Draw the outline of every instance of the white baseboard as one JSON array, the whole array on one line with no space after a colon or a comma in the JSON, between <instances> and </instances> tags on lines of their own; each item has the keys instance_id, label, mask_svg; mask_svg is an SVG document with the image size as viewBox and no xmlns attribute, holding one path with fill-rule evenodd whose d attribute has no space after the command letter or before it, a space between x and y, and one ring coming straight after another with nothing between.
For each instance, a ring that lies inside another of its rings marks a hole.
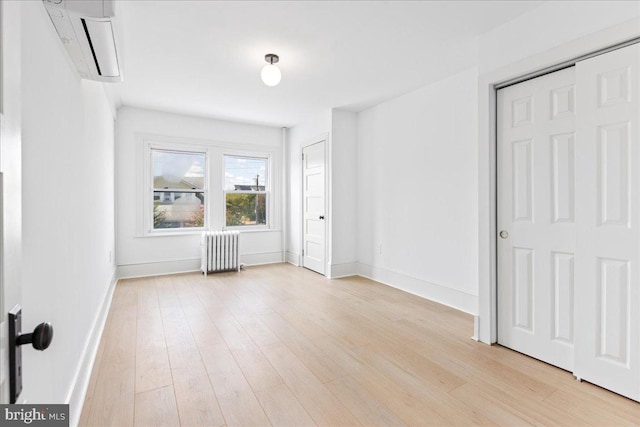
<instances>
[{"instance_id":1,"label":"white baseboard","mask_svg":"<svg viewBox=\"0 0 640 427\"><path fill-rule=\"evenodd\" d=\"M200 258L194 259L171 261L154 262L137 264L123 265L118 266L118 278L129 278L153 276L198 271L200 270Z\"/></svg>"},{"instance_id":2,"label":"white baseboard","mask_svg":"<svg viewBox=\"0 0 640 427\"><path fill-rule=\"evenodd\" d=\"M328 277L335 279L337 278L353 276L358 274L358 263L354 262L348 263L333 264L329 266L330 270Z\"/></svg>"},{"instance_id":3,"label":"white baseboard","mask_svg":"<svg viewBox=\"0 0 640 427\"><path fill-rule=\"evenodd\" d=\"M269 252L267 253L262 253L240 254L240 262L248 266L278 263L283 263L283 252Z\"/></svg>"},{"instance_id":4,"label":"white baseboard","mask_svg":"<svg viewBox=\"0 0 640 427\"><path fill-rule=\"evenodd\" d=\"M74 427L78 425L81 415L93 367L106 321L117 281L117 272L115 268L114 270L111 281L106 291L100 308L97 312L92 325L91 330L83 350L72 384L72 386L66 400L69 405L70 415L70 426Z\"/></svg>"},{"instance_id":5,"label":"white baseboard","mask_svg":"<svg viewBox=\"0 0 640 427\"><path fill-rule=\"evenodd\" d=\"M299 267L301 264L301 258L299 254L287 251L286 254L286 262L287 262L294 265Z\"/></svg>"},{"instance_id":6,"label":"white baseboard","mask_svg":"<svg viewBox=\"0 0 640 427\"><path fill-rule=\"evenodd\" d=\"M193 259L170 261L155 262L125 265L118 266L118 278L131 278L164 275L200 271L201 261L198 257L198 259ZM268 252L266 253L253 253L240 255L240 262L247 266L277 263L281 263L283 256L282 252Z\"/></svg>"},{"instance_id":7,"label":"white baseboard","mask_svg":"<svg viewBox=\"0 0 640 427\"><path fill-rule=\"evenodd\" d=\"M363 263L357 263L358 271L358 275L362 276L381 283L430 300L440 303L470 314L476 315L478 311L478 296L454 289L405 275L400 273Z\"/></svg>"}]
</instances>

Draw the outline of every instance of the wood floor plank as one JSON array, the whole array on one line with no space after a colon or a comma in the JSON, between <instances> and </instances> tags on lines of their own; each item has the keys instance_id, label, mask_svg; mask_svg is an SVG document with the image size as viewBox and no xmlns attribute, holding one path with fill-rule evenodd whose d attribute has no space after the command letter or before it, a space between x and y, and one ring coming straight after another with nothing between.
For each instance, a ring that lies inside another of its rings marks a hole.
<instances>
[{"instance_id":1,"label":"wood floor plank","mask_svg":"<svg viewBox=\"0 0 640 427\"><path fill-rule=\"evenodd\" d=\"M270 424L255 395L240 368L226 345L220 344L200 350L207 371L213 385L214 391L228 426L237 426L270 425Z\"/></svg>"},{"instance_id":2,"label":"wood floor plank","mask_svg":"<svg viewBox=\"0 0 640 427\"><path fill-rule=\"evenodd\" d=\"M599 399L587 397L586 400L587 405L584 405L585 400L584 396L581 403L577 403L575 399L575 393L565 390L557 390L544 401L554 408L570 414L578 421L598 426L609 425L616 425L620 426L632 424L625 421L625 416L615 411L610 411L611 407L605 402ZM636 412L637 422L640 422L640 406Z\"/></svg>"},{"instance_id":3,"label":"wood floor plank","mask_svg":"<svg viewBox=\"0 0 640 427\"><path fill-rule=\"evenodd\" d=\"M122 368L116 369L107 369L103 366L100 372L95 392L92 400L91 409L87 422L87 426L132 426L134 423L134 398L135 370L133 361Z\"/></svg>"},{"instance_id":4,"label":"wood floor plank","mask_svg":"<svg viewBox=\"0 0 640 427\"><path fill-rule=\"evenodd\" d=\"M375 399L358 383L350 377L344 377L326 384L329 389L350 411L363 425L394 426L407 426L395 414Z\"/></svg>"},{"instance_id":5,"label":"wood floor plank","mask_svg":"<svg viewBox=\"0 0 640 427\"><path fill-rule=\"evenodd\" d=\"M294 427L317 426L287 386L282 383L274 387L257 392L256 395L273 426L284 427Z\"/></svg>"},{"instance_id":6,"label":"wood floor plank","mask_svg":"<svg viewBox=\"0 0 640 427\"><path fill-rule=\"evenodd\" d=\"M361 361L349 346L334 337L326 337L316 342L328 356L332 358L346 368L354 379L375 399L387 407L408 425L422 425L427 420L434 425L445 425L450 424L449 420L441 416L432 405L427 405L410 390L406 389L374 368Z\"/></svg>"},{"instance_id":7,"label":"wood floor plank","mask_svg":"<svg viewBox=\"0 0 640 427\"><path fill-rule=\"evenodd\" d=\"M315 422L320 425L336 426L361 425L353 416L284 344L279 343L264 347L262 350L271 363Z\"/></svg>"},{"instance_id":8,"label":"wood floor plank","mask_svg":"<svg viewBox=\"0 0 640 427\"><path fill-rule=\"evenodd\" d=\"M258 347L272 344L280 342L280 339L265 325L253 314L247 314L245 313L239 316L237 315L234 316L244 330L251 338Z\"/></svg>"},{"instance_id":9,"label":"wood floor plank","mask_svg":"<svg viewBox=\"0 0 640 427\"><path fill-rule=\"evenodd\" d=\"M265 323L285 342L287 346L306 366L322 382L328 382L347 375L347 372L339 365L329 358L324 357L322 353L315 345L288 322L281 318L278 314L273 313L261 316Z\"/></svg>"},{"instance_id":10,"label":"wood floor plank","mask_svg":"<svg viewBox=\"0 0 640 427\"><path fill-rule=\"evenodd\" d=\"M451 369L456 369L460 375L469 381L494 385L506 390L512 395L532 400L542 401L548 397L557 390L556 385L545 381L525 370L520 370L515 367L503 364L476 351L469 351L465 345L451 342L448 346L440 343L435 340L425 341L419 340L409 345L412 350L424 355L434 362L443 366L451 366ZM456 357L452 359L449 355L451 351L455 351ZM476 342L477 347L483 345Z\"/></svg>"},{"instance_id":11,"label":"wood floor plank","mask_svg":"<svg viewBox=\"0 0 640 427\"><path fill-rule=\"evenodd\" d=\"M192 273L122 280L117 284L89 384L79 425L85 426L178 425L189 426L408 425L495 425L510 426L547 425L640 426L640 404L593 385L575 381L569 373L500 346L489 346L470 340L473 324L472 316L358 276L334 280L285 264L248 267L243 272L207 275Z\"/></svg>"},{"instance_id":12,"label":"wood floor plank","mask_svg":"<svg viewBox=\"0 0 640 427\"><path fill-rule=\"evenodd\" d=\"M221 319L216 322L217 327L224 339L227 346L251 387L253 391L258 391L273 387L282 383L282 379L270 364L252 339L239 324L233 316L229 318Z\"/></svg>"},{"instance_id":13,"label":"wood floor plank","mask_svg":"<svg viewBox=\"0 0 640 427\"><path fill-rule=\"evenodd\" d=\"M498 399L493 398L485 393L483 389L475 384L471 383L467 383L450 392L450 394L465 404L470 407L476 408L494 424L507 427L512 426L538 425L540 423L534 418L529 416L524 412L510 406L506 403Z\"/></svg>"},{"instance_id":14,"label":"wood floor plank","mask_svg":"<svg viewBox=\"0 0 640 427\"><path fill-rule=\"evenodd\" d=\"M89 419L93 400L98 382L98 378L104 353L105 339L103 339L106 335L110 325L109 317L107 318L105 324L99 346L95 358L85 399L79 421L79 426L87 426Z\"/></svg>"},{"instance_id":15,"label":"wood floor plank","mask_svg":"<svg viewBox=\"0 0 640 427\"><path fill-rule=\"evenodd\" d=\"M384 366L393 366L404 371L409 375L423 382L425 385L437 390L448 392L460 386L466 382L464 378L456 374L454 370L442 367L417 353L413 351L407 346L392 346L387 343L382 342L354 349L354 353L362 360L366 361L370 365L376 367L381 367L382 372Z\"/></svg>"},{"instance_id":16,"label":"wood floor plank","mask_svg":"<svg viewBox=\"0 0 640 427\"><path fill-rule=\"evenodd\" d=\"M168 386L135 394L135 421L134 426L139 427L172 427L180 425L174 393L172 386Z\"/></svg>"},{"instance_id":17,"label":"wood floor plank","mask_svg":"<svg viewBox=\"0 0 640 427\"><path fill-rule=\"evenodd\" d=\"M179 368L172 369L173 382L179 416L182 425L195 427L202 426L221 426L225 424L224 418L203 363L199 360Z\"/></svg>"},{"instance_id":18,"label":"wood floor plank","mask_svg":"<svg viewBox=\"0 0 640 427\"><path fill-rule=\"evenodd\" d=\"M172 380L161 314L156 291L154 286L147 286L143 284L138 287L137 329L136 338L136 380L135 389L137 393L172 385Z\"/></svg>"},{"instance_id":19,"label":"wood floor plank","mask_svg":"<svg viewBox=\"0 0 640 427\"><path fill-rule=\"evenodd\" d=\"M172 379L168 355L166 346L163 341L159 341L152 345L142 346L138 351L136 359L136 378L135 389L137 393L161 387L172 385Z\"/></svg>"},{"instance_id":20,"label":"wood floor plank","mask_svg":"<svg viewBox=\"0 0 640 427\"><path fill-rule=\"evenodd\" d=\"M308 339L312 341L317 338L326 336L330 333L328 332L306 317L295 311L289 309L287 310L277 310L278 314L292 326Z\"/></svg>"}]
</instances>

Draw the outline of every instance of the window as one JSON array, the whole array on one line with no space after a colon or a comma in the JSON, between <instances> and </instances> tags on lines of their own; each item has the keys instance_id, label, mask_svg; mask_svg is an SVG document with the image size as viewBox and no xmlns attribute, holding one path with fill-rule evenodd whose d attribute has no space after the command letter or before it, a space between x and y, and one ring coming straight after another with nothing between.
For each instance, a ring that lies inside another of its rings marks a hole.
<instances>
[{"instance_id":1,"label":"window","mask_svg":"<svg viewBox=\"0 0 640 427\"><path fill-rule=\"evenodd\" d=\"M199 233L204 230L221 230L229 228L246 231L270 232L280 225L278 204L280 195L273 189L279 185L278 176L273 175L273 170L279 166L276 148L237 144L221 143L165 137L154 135L142 135L137 138L140 144L137 154L142 162L137 187L138 205L136 217L136 234L141 237L157 237Z\"/></svg>"},{"instance_id":2,"label":"window","mask_svg":"<svg viewBox=\"0 0 640 427\"><path fill-rule=\"evenodd\" d=\"M225 199L225 226L230 227L255 226L268 226L268 200L269 195L268 158L224 155L225 175L224 193Z\"/></svg>"},{"instance_id":3,"label":"window","mask_svg":"<svg viewBox=\"0 0 640 427\"><path fill-rule=\"evenodd\" d=\"M206 167L206 154L201 152L171 151L151 148L151 153L153 188L153 230L168 229L205 228Z\"/></svg>"}]
</instances>

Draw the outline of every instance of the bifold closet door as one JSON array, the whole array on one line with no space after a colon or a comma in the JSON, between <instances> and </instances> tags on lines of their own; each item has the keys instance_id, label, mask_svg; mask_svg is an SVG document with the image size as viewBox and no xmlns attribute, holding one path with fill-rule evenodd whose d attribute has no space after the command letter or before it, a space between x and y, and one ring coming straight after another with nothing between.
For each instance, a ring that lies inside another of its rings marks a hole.
<instances>
[{"instance_id":1,"label":"bifold closet door","mask_svg":"<svg viewBox=\"0 0 640 427\"><path fill-rule=\"evenodd\" d=\"M574 82L574 67L563 70L498 90L498 189L498 343L567 370L573 370L574 317L573 312L575 233L575 183L574 170L576 92Z\"/></svg>"},{"instance_id":2,"label":"bifold closet door","mask_svg":"<svg viewBox=\"0 0 640 427\"><path fill-rule=\"evenodd\" d=\"M576 214L575 301L575 375L596 384L636 400L640 400L640 139L639 131L640 113L640 45L636 44L577 63L576 69L576 126L576 173L577 179Z\"/></svg>"}]
</instances>

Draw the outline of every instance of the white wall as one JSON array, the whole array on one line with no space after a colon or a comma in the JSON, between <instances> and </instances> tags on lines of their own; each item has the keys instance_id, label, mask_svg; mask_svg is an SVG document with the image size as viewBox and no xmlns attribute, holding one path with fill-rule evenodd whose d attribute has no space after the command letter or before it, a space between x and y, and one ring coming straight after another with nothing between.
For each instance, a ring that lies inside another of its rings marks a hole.
<instances>
[{"instance_id":1,"label":"white wall","mask_svg":"<svg viewBox=\"0 0 640 427\"><path fill-rule=\"evenodd\" d=\"M289 206L287 230L288 241L286 245L287 251L286 260L296 265L301 265L301 228L302 224L301 211L302 202L301 195L302 190L301 183L301 159L302 147L326 139L329 144L329 135L331 131L332 112L329 108L318 112L299 124L289 129L287 136L287 148L289 152L289 181L288 192Z\"/></svg>"},{"instance_id":2,"label":"white wall","mask_svg":"<svg viewBox=\"0 0 640 427\"><path fill-rule=\"evenodd\" d=\"M554 1L544 2L538 7L480 36L478 42L479 53L478 58L480 73L488 72L560 46L564 44L600 31L617 24L640 16L640 2L636 1ZM574 52L575 57L590 52L594 49L585 47L585 49ZM601 47L606 47L609 42L603 39Z\"/></svg>"},{"instance_id":3,"label":"white wall","mask_svg":"<svg viewBox=\"0 0 640 427\"><path fill-rule=\"evenodd\" d=\"M274 223L271 230L242 232L240 243L241 262L248 265L282 261L281 184L282 171L281 160L282 133L280 128L185 116L127 107L118 110L117 117L116 159L117 171L116 193L117 197L117 263L120 277L124 277L198 270L200 265L200 233L144 237L139 221L143 200L138 199L139 189L143 178L142 141L141 135L152 135L184 142L192 141L212 146L222 146L231 149L235 147L254 147L258 149L273 150L272 183L274 201L273 206ZM210 212L213 230L222 225L222 211L214 210ZM222 189L218 192L214 189L210 189L210 197L222 197ZM212 162L211 173L221 173Z\"/></svg>"},{"instance_id":4,"label":"white wall","mask_svg":"<svg viewBox=\"0 0 640 427\"><path fill-rule=\"evenodd\" d=\"M21 398L31 403L71 403L72 419L78 419L80 407L75 399L82 399L92 361L92 346L100 336L93 335L104 301L108 299L115 268L112 259L114 248L114 121L101 84L80 79L69 59L41 2L21 2L23 7L22 38L23 208L23 283L22 287L23 331L28 332L43 320L52 322L55 332L51 347L44 352L38 352L28 346L23 347L24 392Z\"/></svg>"},{"instance_id":5,"label":"white wall","mask_svg":"<svg viewBox=\"0 0 640 427\"><path fill-rule=\"evenodd\" d=\"M477 270L477 87L478 71L474 67L416 91L383 103L359 113L357 136L357 167L358 261L361 274L468 312L476 312L478 291Z\"/></svg>"},{"instance_id":6,"label":"white wall","mask_svg":"<svg viewBox=\"0 0 640 427\"><path fill-rule=\"evenodd\" d=\"M495 214L495 135L493 128L495 121L494 91L493 85L554 65L629 39L640 36L640 1L564 1L560 2L545 2L539 7L479 37L479 54L480 73L478 85L478 222L478 235L479 326L479 340L488 343L495 342L497 335L495 309Z\"/></svg>"},{"instance_id":7,"label":"white wall","mask_svg":"<svg viewBox=\"0 0 640 427\"><path fill-rule=\"evenodd\" d=\"M332 109L332 116L330 146L331 159L330 166L330 184L331 188L330 211L328 217L330 226L331 246L329 264L329 278L352 275L357 273L357 226L358 222L357 207L357 139L358 117L357 113Z\"/></svg>"}]
</instances>

